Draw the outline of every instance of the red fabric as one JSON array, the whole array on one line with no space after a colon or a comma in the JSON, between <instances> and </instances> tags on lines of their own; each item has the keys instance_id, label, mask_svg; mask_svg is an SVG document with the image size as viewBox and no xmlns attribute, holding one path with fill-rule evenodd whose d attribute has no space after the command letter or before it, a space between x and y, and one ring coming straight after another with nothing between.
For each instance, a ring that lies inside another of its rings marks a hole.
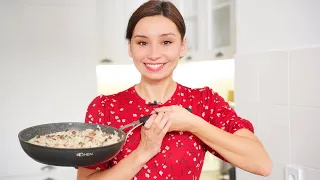
<instances>
[{"instance_id":1,"label":"red fabric","mask_svg":"<svg viewBox=\"0 0 320 180\"><path fill-rule=\"evenodd\" d=\"M204 144L200 139L188 132L170 132L165 137L161 148L161 152L149 161L134 178L136 180L159 179L179 179L190 180L199 179L204 160L205 152L209 151L219 158L224 159L213 150ZM228 132L233 133L242 128L246 128L254 132L252 124L247 120L240 118L219 95L207 87L195 89L189 88L179 84L173 96L161 106L180 105L191 108L193 113L201 117L215 126ZM96 97L90 104L86 115L85 122L89 123L102 124L111 126L118 128L139 118L149 114L156 106L150 105L139 96L133 87L130 88L117 94L107 96L103 95ZM107 163L94 166L86 167L92 169L99 169L103 170L112 167L133 151L138 146L140 139L140 132L141 128L137 128L129 136L123 148L115 158Z\"/></svg>"}]
</instances>

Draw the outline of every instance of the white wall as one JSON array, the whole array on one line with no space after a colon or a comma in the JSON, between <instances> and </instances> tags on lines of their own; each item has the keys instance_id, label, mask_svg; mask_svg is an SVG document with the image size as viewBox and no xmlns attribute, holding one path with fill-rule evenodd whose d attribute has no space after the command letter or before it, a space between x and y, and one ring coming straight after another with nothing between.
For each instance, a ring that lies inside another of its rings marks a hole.
<instances>
[{"instance_id":1,"label":"white wall","mask_svg":"<svg viewBox=\"0 0 320 180\"><path fill-rule=\"evenodd\" d=\"M320 0L262 0L258 2L254 0L237 1L237 54L235 60L235 92L236 110L240 115L250 119L255 124L257 135L261 138L272 158L274 165L273 171L268 180L284 180L284 166L293 165L303 168L307 180L318 180L320 176L320 143L319 139L320 113L320 60L320 25L319 21L320 13ZM238 170L237 180L258 180L263 178Z\"/></svg>"},{"instance_id":2,"label":"white wall","mask_svg":"<svg viewBox=\"0 0 320 180\"><path fill-rule=\"evenodd\" d=\"M1 122L0 141L0 152L1 156L0 167L0 180L5 178L2 176L32 174L40 172L40 167L45 165L37 163L23 153L18 140L18 132L23 129L34 125L52 122L69 121L84 121L87 106L97 93L95 67L95 28L94 24L95 18L95 1L27 1L5 0L0 2L0 83L0 102L1 106L0 111Z\"/></svg>"}]
</instances>

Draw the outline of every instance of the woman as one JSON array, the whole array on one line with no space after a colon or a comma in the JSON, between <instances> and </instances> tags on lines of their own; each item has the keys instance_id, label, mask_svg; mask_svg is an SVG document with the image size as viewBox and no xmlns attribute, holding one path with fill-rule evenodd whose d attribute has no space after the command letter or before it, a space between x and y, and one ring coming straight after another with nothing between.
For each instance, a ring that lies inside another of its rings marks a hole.
<instances>
[{"instance_id":1,"label":"woman","mask_svg":"<svg viewBox=\"0 0 320 180\"><path fill-rule=\"evenodd\" d=\"M186 51L185 25L182 17L174 5L169 2L159 1L148 1L134 12L128 23L126 38L128 39L129 53L136 67L141 74L141 82L128 89L113 95L102 95L95 98L89 105L85 121L91 123L104 124L118 128L148 114L153 114L143 127L135 129L129 136L127 141L120 153L113 159L106 163L94 166L78 168L78 180L89 179L93 180L108 179L112 180L145 179L181 179L186 180L199 179L206 151L212 152L216 156L238 167L250 172L264 176L270 175L272 163L262 144L253 133L254 131L252 124L248 121L239 117L219 95L208 87L193 89L184 86L174 81L172 75L178 63L179 58L185 55ZM186 107L192 108L192 113L187 112Z\"/></svg>"}]
</instances>

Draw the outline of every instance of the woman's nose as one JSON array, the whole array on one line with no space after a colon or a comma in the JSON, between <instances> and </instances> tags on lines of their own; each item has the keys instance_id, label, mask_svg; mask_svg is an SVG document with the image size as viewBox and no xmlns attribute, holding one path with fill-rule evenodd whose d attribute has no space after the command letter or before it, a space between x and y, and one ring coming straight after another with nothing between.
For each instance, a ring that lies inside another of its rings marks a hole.
<instances>
[{"instance_id":1,"label":"woman's nose","mask_svg":"<svg viewBox=\"0 0 320 180\"><path fill-rule=\"evenodd\" d=\"M151 46L150 50L149 48L148 57L149 59L154 61L160 58L161 54L159 48L156 46Z\"/></svg>"}]
</instances>

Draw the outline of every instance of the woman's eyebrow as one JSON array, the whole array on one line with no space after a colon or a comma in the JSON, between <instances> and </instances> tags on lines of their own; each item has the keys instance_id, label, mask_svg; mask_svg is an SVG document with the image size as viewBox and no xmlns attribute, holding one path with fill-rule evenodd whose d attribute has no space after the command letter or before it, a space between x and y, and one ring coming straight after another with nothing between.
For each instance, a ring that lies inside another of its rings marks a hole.
<instances>
[{"instance_id":1,"label":"woman's eyebrow","mask_svg":"<svg viewBox=\"0 0 320 180\"><path fill-rule=\"evenodd\" d=\"M161 36L168 36L172 35L173 36L177 36L173 33L170 32L168 33L161 34Z\"/></svg>"},{"instance_id":2,"label":"woman's eyebrow","mask_svg":"<svg viewBox=\"0 0 320 180\"><path fill-rule=\"evenodd\" d=\"M171 36L169 35L176 36L174 33L168 32L170 33L164 33L160 35L161 37L166 36ZM144 35L140 35L138 34L133 37L135 38L139 38L137 37L142 38L148 38L148 37Z\"/></svg>"},{"instance_id":3,"label":"woman's eyebrow","mask_svg":"<svg viewBox=\"0 0 320 180\"><path fill-rule=\"evenodd\" d=\"M135 35L134 38L140 37L141 38L149 38L147 36L143 35Z\"/></svg>"}]
</instances>

